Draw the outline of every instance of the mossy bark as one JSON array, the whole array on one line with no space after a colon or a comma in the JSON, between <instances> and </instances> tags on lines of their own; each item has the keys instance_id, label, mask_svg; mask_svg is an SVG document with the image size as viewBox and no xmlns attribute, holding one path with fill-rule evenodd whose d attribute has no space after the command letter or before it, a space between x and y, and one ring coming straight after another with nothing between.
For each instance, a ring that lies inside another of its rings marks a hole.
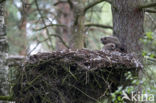
<instances>
[{"instance_id":1,"label":"mossy bark","mask_svg":"<svg viewBox=\"0 0 156 103\"><path fill-rule=\"evenodd\" d=\"M139 9L139 5L141 5L141 1L143 0L113 0L112 5L113 24L113 35L117 36L120 40L123 45L123 48L124 46L126 50L127 48L127 52L130 53L135 52L133 53L139 54L140 57L141 55L142 47L140 41L144 34L143 26L144 20L144 11Z\"/></svg>"},{"instance_id":2,"label":"mossy bark","mask_svg":"<svg viewBox=\"0 0 156 103\"><path fill-rule=\"evenodd\" d=\"M8 68L6 64L6 60L8 49L8 43L6 37L6 30L5 21L5 17L4 8L5 2L1 2L3 3L0 3L0 95L4 95L3 96L8 94L8 89L7 74Z\"/></svg>"}]
</instances>

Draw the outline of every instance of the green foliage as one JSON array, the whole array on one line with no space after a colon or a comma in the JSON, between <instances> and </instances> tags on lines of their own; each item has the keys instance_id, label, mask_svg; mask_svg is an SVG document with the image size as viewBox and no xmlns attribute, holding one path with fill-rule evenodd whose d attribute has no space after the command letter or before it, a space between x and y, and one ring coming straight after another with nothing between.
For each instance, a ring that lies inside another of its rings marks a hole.
<instances>
[{"instance_id":1,"label":"green foliage","mask_svg":"<svg viewBox=\"0 0 156 103\"><path fill-rule=\"evenodd\" d=\"M125 92L131 99L130 95L131 97L131 93L136 93L140 91L138 91L140 86L141 86L142 90L142 94L150 94L155 95L156 93L156 81L154 80L156 72L154 69L154 71L149 68L148 68L146 75L145 73L142 79L138 79L132 76L133 75L129 72L124 75L127 75L127 79L126 77L127 80L132 80L132 84L131 86L127 86L126 88L121 87L123 86L118 87L118 91L117 89L114 93L111 94L112 98L112 102L115 103L127 103L127 100L123 100L122 98L123 96L123 92ZM153 103L155 102L150 102Z\"/></svg>"}]
</instances>

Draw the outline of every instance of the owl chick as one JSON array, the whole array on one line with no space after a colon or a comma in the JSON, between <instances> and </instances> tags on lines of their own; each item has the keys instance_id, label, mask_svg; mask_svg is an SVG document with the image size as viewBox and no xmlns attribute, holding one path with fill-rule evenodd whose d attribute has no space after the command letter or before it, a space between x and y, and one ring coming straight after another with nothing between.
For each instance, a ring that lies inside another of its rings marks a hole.
<instances>
[{"instance_id":1,"label":"owl chick","mask_svg":"<svg viewBox=\"0 0 156 103\"><path fill-rule=\"evenodd\" d=\"M107 50L115 50L123 52L125 52L125 50L122 46L121 43L117 37L113 36L109 36L101 38L101 41L104 45L103 50L105 48Z\"/></svg>"},{"instance_id":2,"label":"owl chick","mask_svg":"<svg viewBox=\"0 0 156 103\"><path fill-rule=\"evenodd\" d=\"M107 43L109 44L105 44L103 47L103 50L108 50L112 51L116 49L116 45L113 43Z\"/></svg>"},{"instance_id":3,"label":"owl chick","mask_svg":"<svg viewBox=\"0 0 156 103\"><path fill-rule=\"evenodd\" d=\"M101 38L101 41L104 45L109 43L113 43L118 47L122 46L121 45L121 44L118 38L114 36L109 36Z\"/></svg>"}]
</instances>

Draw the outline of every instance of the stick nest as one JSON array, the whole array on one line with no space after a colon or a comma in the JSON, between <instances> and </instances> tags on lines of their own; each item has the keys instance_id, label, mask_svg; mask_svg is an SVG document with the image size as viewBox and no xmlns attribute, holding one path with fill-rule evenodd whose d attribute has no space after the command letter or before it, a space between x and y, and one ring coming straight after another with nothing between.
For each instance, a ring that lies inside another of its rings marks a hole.
<instances>
[{"instance_id":1,"label":"stick nest","mask_svg":"<svg viewBox=\"0 0 156 103\"><path fill-rule=\"evenodd\" d=\"M109 52L111 51L97 51L99 50L94 51L84 49L75 51L70 50L58 51L50 53L39 53L35 55L29 57L23 65L18 70L16 78L15 85L13 88L13 95L17 103L85 103L89 102L90 103L94 103L98 101L103 99L104 97L109 95L109 94L117 89L117 87L122 85L125 86L129 85L132 82L126 81L125 73L130 72L137 75L138 70L142 68L142 66L135 57L131 54L122 53L115 51Z\"/></svg>"}]
</instances>

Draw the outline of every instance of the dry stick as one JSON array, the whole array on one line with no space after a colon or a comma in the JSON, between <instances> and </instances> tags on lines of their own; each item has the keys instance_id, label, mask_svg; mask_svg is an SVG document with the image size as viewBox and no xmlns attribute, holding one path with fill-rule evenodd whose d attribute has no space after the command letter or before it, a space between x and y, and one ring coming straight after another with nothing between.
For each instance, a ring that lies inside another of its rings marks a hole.
<instances>
[{"instance_id":1,"label":"dry stick","mask_svg":"<svg viewBox=\"0 0 156 103\"><path fill-rule=\"evenodd\" d=\"M51 103L51 101L47 98L43 97L43 93L39 93L42 92L37 88L33 86L31 87L34 88L34 91L35 89L38 93L40 97L41 98L43 98L41 99L47 102L45 103ZM34 98L32 99L36 100ZM31 96L33 97L35 96ZM31 92L31 94L32 94L32 93Z\"/></svg>"},{"instance_id":2,"label":"dry stick","mask_svg":"<svg viewBox=\"0 0 156 103\"><path fill-rule=\"evenodd\" d=\"M23 90L27 91L29 88L33 87L33 83L37 81L39 79L46 73L48 72L47 71L43 72L43 73L39 75L31 81L27 83L29 86Z\"/></svg>"},{"instance_id":3,"label":"dry stick","mask_svg":"<svg viewBox=\"0 0 156 103\"><path fill-rule=\"evenodd\" d=\"M78 88L70 84L68 85L74 88L89 98L93 100L98 103L100 102L96 99L90 96Z\"/></svg>"}]
</instances>

